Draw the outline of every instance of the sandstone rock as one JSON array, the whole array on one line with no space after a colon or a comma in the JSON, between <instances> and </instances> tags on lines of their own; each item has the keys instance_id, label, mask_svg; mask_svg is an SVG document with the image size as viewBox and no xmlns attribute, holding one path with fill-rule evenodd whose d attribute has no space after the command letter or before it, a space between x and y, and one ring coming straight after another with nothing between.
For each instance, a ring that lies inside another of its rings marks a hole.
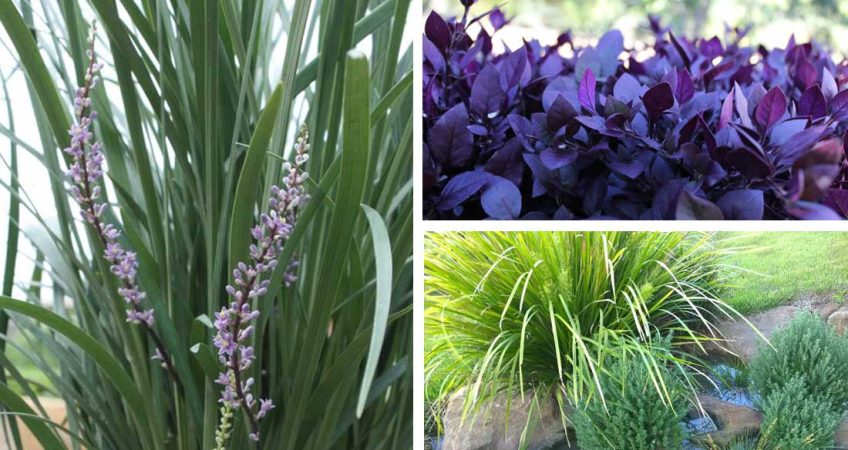
<instances>
[{"instance_id":1,"label":"sandstone rock","mask_svg":"<svg viewBox=\"0 0 848 450\"><path fill-rule=\"evenodd\" d=\"M709 395L699 394L698 399L704 410L713 420L718 428L718 430L707 434L709 438L718 445L727 445L735 439L733 438L748 436L758 432L762 422L762 414L756 410L724 401Z\"/></svg>"},{"instance_id":2,"label":"sandstone rock","mask_svg":"<svg viewBox=\"0 0 848 450\"><path fill-rule=\"evenodd\" d=\"M476 413L469 413L462 422L463 404L466 390L462 389L453 395L449 401L443 417L443 422L445 435L443 450L513 450L519 447L521 437L528 420L528 415L532 413L534 425L528 439L528 448L539 450L547 448L563 440L565 436L559 409L555 399L551 398L539 401L537 408L533 401L533 394L526 393L522 401L520 394L513 397L509 406L509 416L507 420L507 404L509 400L505 394L500 394L487 404L481 405Z\"/></svg>"},{"instance_id":3,"label":"sandstone rock","mask_svg":"<svg viewBox=\"0 0 848 450\"><path fill-rule=\"evenodd\" d=\"M834 312L841 308L843 306L835 300L835 296L831 294L804 294L792 301L789 305L798 307L802 309L812 311L817 313L825 320Z\"/></svg>"},{"instance_id":4,"label":"sandstone rock","mask_svg":"<svg viewBox=\"0 0 848 450\"><path fill-rule=\"evenodd\" d=\"M811 310L818 313L823 319L827 320L832 314L841 309L843 305L832 301L830 302L824 303L813 306Z\"/></svg>"},{"instance_id":5,"label":"sandstone rock","mask_svg":"<svg viewBox=\"0 0 848 450\"><path fill-rule=\"evenodd\" d=\"M836 331L839 335L843 335L848 328L848 306L845 306L835 312L831 314L827 320L828 324L832 326Z\"/></svg>"},{"instance_id":6,"label":"sandstone rock","mask_svg":"<svg viewBox=\"0 0 848 450\"><path fill-rule=\"evenodd\" d=\"M718 323L716 327L726 341L720 344L712 342L705 344L705 349L709 356L720 357L736 356L747 364L756 354L759 347L763 342L759 336L745 321L723 321ZM752 315L748 319L766 338L770 339L774 332L788 324L801 309L794 306L780 306L775 308Z\"/></svg>"}]
</instances>

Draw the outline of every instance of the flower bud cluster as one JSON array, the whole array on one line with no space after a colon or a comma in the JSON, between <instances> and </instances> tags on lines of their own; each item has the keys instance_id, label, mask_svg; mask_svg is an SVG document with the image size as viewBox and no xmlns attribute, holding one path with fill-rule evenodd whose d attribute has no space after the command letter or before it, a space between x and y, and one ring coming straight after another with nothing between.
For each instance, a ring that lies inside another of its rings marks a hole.
<instances>
[{"instance_id":1,"label":"flower bud cluster","mask_svg":"<svg viewBox=\"0 0 848 450\"><path fill-rule=\"evenodd\" d=\"M66 173L72 184L70 191L73 198L81 207L80 213L83 219L94 227L105 247L103 256L110 264L110 271L122 281L122 286L118 289L118 293L130 307L127 311L127 322L142 323L150 327L154 324L153 309L142 309L141 304L146 295L137 284L138 261L135 252L125 250L118 241L120 232L113 224L103 223L102 217L107 204L98 201L101 194L101 188L98 184L103 176L104 156L101 143L95 142L92 127L98 113L92 109L91 90L97 85L102 64L97 61L94 51L95 27L92 26L89 37L87 54L89 62L84 79L84 83L76 92L74 102L75 121L69 130L70 146L63 151L71 156L71 164Z\"/></svg>"},{"instance_id":2,"label":"flower bud cluster","mask_svg":"<svg viewBox=\"0 0 848 450\"><path fill-rule=\"evenodd\" d=\"M272 186L268 212L261 215L258 224L250 230L254 241L249 248L250 263L239 262L233 272L233 283L224 288L231 299L230 304L215 315L216 334L213 342L218 351L219 359L224 368L215 382L223 386L219 402L232 410L244 409L251 424L250 438L258 442L259 434L256 422L266 416L275 405L268 399L257 399L250 391L255 382L253 377L244 378L243 374L252 366L255 358L254 349L249 343L255 329L255 322L260 313L252 309L250 301L266 295L270 284L269 273L277 267L279 256L295 225L299 211L309 198L303 187L308 175L303 169L308 160L309 145L307 130L303 128L295 145L294 164L286 163L283 168L288 172L283 181L283 187ZM297 280L296 271L300 262L293 261L287 266L283 281L287 287Z\"/></svg>"}]
</instances>

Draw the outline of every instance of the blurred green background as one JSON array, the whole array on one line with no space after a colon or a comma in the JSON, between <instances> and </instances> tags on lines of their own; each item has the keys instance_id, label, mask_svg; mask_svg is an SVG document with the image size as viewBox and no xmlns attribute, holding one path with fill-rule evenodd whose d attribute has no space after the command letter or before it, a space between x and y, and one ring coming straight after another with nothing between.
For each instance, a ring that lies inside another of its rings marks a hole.
<instances>
[{"instance_id":1,"label":"blurred green background","mask_svg":"<svg viewBox=\"0 0 848 450\"><path fill-rule=\"evenodd\" d=\"M647 14L660 15L663 25L672 27L674 33L688 36L723 37L726 24L732 27L751 24L753 28L744 42L749 45L763 45L768 48L784 46L793 32L799 41L806 41L813 37L835 52L834 59L841 60L848 51L848 0L652 0L644 1L622 0L513 0L509 1L481 0L472 9L472 15L483 13L500 4L507 16L514 18L514 29L507 32L503 38L511 48L520 44L522 37L539 39L544 42L555 39L559 32L571 29L577 41L591 43L610 28L620 28L630 46L637 42L653 41L647 25ZM455 15L463 11L459 0L424 0L425 11L435 10L444 16Z\"/></svg>"}]
</instances>

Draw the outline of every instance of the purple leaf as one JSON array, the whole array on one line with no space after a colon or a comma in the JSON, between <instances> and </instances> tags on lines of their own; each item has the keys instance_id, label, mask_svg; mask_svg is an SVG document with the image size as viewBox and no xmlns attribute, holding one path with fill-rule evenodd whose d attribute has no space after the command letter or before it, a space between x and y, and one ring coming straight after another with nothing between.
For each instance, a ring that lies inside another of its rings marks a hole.
<instances>
[{"instance_id":1,"label":"purple leaf","mask_svg":"<svg viewBox=\"0 0 848 450\"><path fill-rule=\"evenodd\" d=\"M813 126L793 135L782 145L778 148L775 154L775 158L778 165L786 165L792 162L803 153L812 147L814 143L820 139L827 129L823 126Z\"/></svg>"},{"instance_id":2,"label":"purple leaf","mask_svg":"<svg viewBox=\"0 0 848 450\"><path fill-rule=\"evenodd\" d=\"M584 77L587 70L592 70L593 74L599 74L603 75L601 61L595 48L591 47L586 47L581 51L577 57L577 61L574 64L574 72L577 79L581 79Z\"/></svg>"},{"instance_id":3,"label":"purple leaf","mask_svg":"<svg viewBox=\"0 0 848 450\"><path fill-rule=\"evenodd\" d=\"M539 156L542 163L549 169L554 170L570 164L577 159L578 155L577 151L573 149L563 150L552 148L547 148L540 153Z\"/></svg>"},{"instance_id":4,"label":"purple leaf","mask_svg":"<svg viewBox=\"0 0 848 450\"><path fill-rule=\"evenodd\" d=\"M467 171L454 176L447 184L443 190L436 208L441 211L446 211L454 209L480 190L487 182L489 175L481 171Z\"/></svg>"},{"instance_id":5,"label":"purple leaf","mask_svg":"<svg viewBox=\"0 0 848 450\"><path fill-rule=\"evenodd\" d=\"M754 189L742 189L727 192L717 201L717 205L722 212L725 219L736 220L762 220L764 211L764 199L762 191Z\"/></svg>"},{"instance_id":6,"label":"purple leaf","mask_svg":"<svg viewBox=\"0 0 848 450\"><path fill-rule=\"evenodd\" d=\"M489 174L481 196L481 204L485 212L492 218L503 220L509 220L519 217L521 210L521 194L517 187L509 181L501 177Z\"/></svg>"},{"instance_id":7,"label":"purple leaf","mask_svg":"<svg viewBox=\"0 0 848 450\"><path fill-rule=\"evenodd\" d=\"M578 97L577 86L573 79L569 79L565 77L558 77L549 82L542 95L542 102L545 110L549 110L557 97L562 96L575 108L579 107L579 102Z\"/></svg>"},{"instance_id":8,"label":"purple leaf","mask_svg":"<svg viewBox=\"0 0 848 450\"><path fill-rule=\"evenodd\" d=\"M552 132L555 132L573 120L578 114L576 110L572 106L563 96L558 96L548 111L546 118L547 129Z\"/></svg>"},{"instance_id":9,"label":"purple leaf","mask_svg":"<svg viewBox=\"0 0 848 450\"><path fill-rule=\"evenodd\" d=\"M451 40L451 32L448 25L441 16L434 11L432 11L428 17L425 24L425 34L430 41L440 50L444 51L450 46Z\"/></svg>"},{"instance_id":10,"label":"purple leaf","mask_svg":"<svg viewBox=\"0 0 848 450\"><path fill-rule=\"evenodd\" d=\"M848 105L848 90L843 90L833 97L831 101L831 110L835 113L844 109L846 109L846 105Z\"/></svg>"},{"instance_id":11,"label":"purple leaf","mask_svg":"<svg viewBox=\"0 0 848 450\"><path fill-rule=\"evenodd\" d=\"M534 154L526 153L522 155L526 164L530 169L534 177L534 182L532 196L534 198L544 195L547 191L547 187L552 181L552 171L546 168L544 164L540 160L539 156Z\"/></svg>"},{"instance_id":12,"label":"purple leaf","mask_svg":"<svg viewBox=\"0 0 848 450\"><path fill-rule=\"evenodd\" d=\"M823 76L821 89L824 96L827 100L831 100L838 93L838 89L836 81L830 71L826 67L823 71Z\"/></svg>"},{"instance_id":13,"label":"purple leaf","mask_svg":"<svg viewBox=\"0 0 848 450\"><path fill-rule=\"evenodd\" d=\"M673 33L669 30L669 36L672 43L679 55L680 55L685 67L688 68L691 66L691 60L688 53L685 49L676 38Z\"/></svg>"},{"instance_id":14,"label":"purple leaf","mask_svg":"<svg viewBox=\"0 0 848 450\"><path fill-rule=\"evenodd\" d=\"M609 168L615 172L623 175L631 179L635 179L645 171L645 163L637 159L627 162L617 161L613 161L608 164Z\"/></svg>"},{"instance_id":15,"label":"purple leaf","mask_svg":"<svg viewBox=\"0 0 848 450\"><path fill-rule=\"evenodd\" d=\"M518 114L510 114L507 118L508 123L519 141L528 152L533 152L534 148L528 137L528 135L532 134L532 124L528 119Z\"/></svg>"},{"instance_id":16,"label":"purple leaf","mask_svg":"<svg viewBox=\"0 0 848 450\"><path fill-rule=\"evenodd\" d=\"M752 85L747 98L748 106L748 112L750 117L754 117L756 108L759 104L762 99L767 93L760 83L756 83Z\"/></svg>"},{"instance_id":17,"label":"purple leaf","mask_svg":"<svg viewBox=\"0 0 848 450\"><path fill-rule=\"evenodd\" d=\"M605 126L607 129L607 131L616 130L621 130L623 131L627 122L628 118L624 113L613 113L609 115L605 121ZM610 102L611 104L613 100L611 98Z\"/></svg>"},{"instance_id":18,"label":"purple leaf","mask_svg":"<svg viewBox=\"0 0 848 450\"><path fill-rule=\"evenodd\" d=\"M844 219L837 212L825 205L806 201L799 201L795 203L787 206L787 212L797 218L805 220L840 220Z\"/></svg>"},{"instance_id":19,"label":"purple leaf","mask_svg":"<svg viewBox=\"0 0 848 450\"><path fill-rule=\"evenodd\" d=\"M435 71L441 71L445 65L445 61L443 56L441 52L432 41L425 37L424 36L422 47L423 53L426 60L429 61Z\"/></svg>"},{"instance_id":20,"label":"purple leaf","mask_svg":"<svg viewBox=\"0 0 848 450\"><path fill-rule=\"evenodd\" d=\"M670 84L667 82L661 82L649 89L642 97L642 99L649 116L653 119L657 118L674 105L674 98Z\"/></svg>"},{"instance_id":21,"label":"purple leaf","mask_svg":"<svg viewBox=\"0 0 848 450\"><path fill-rule=\"evenodd\" d=\"M466 165L472 153L473 136L468 130L468 116L464 103L459 103L444 114L431 129L428 142L433 159L441 165L448 168L461 167Z\"/></svg>"},{"instance_id":22,"label":"purple leaf","mask_svg":"<svg viewBox=\"0 0 848 450\"><path fill-rule=\"evenodd\" d=\"M601 176L597 176L585 184L582 199L583 208L585 213L589 216L593 215L599 211L601 207L607 191L608 185L606 178Z\"/></svg>"},{"instance_id":23,"label":"purple leaf","mask_svg":"<svg viewBox=\"0 0 848 450\"><path fill-rule=\"evenodd\" d=\"M579 116L575 118L575 119L587 128L594 131L598 131L605 130L605 121L603 117L597 116Z\"/></svg>"},{"instance_id":24,"label":"purple leaf","mask_svg":"<svg viewBox=\"0 0 848 450\"><path fill-rule=\"evenodd\" d=\"M817 71L810 61L805 56L797 62L795 69L795 83L803 90L805 90L812 86L816 83L818 75Z\"/></svg>"},{"instance_id":25,"label":"purple leaf","mask_svg":"<svg viewBox=\"0 0 848 450\"><path fill-rule=\"evenodd\" d=\"M649 219L675 219L678 199L686 184L684 179L676 179L669 182L660 187L656 192L653 199Z\"/></svg>"},{"instance_id":26,"label":"purple leaf","mask_svg":"<svg viewBox=\"0 0 848 450\"><path fill-rule=\"evenodd\" d=\"M708 59L711 60L722 54L724 50L720 41L715 35L714 37L708 40L701 40L699 45L699 49L702 55Z\"/></svg>"},{"instance_id":27,"label":"purple leaf","mask_svg":"<svg viewBox=\"0 0 848 450\"><path fill-rule=\"evenodd\" d=\"M574 220L574 215L569 209L564 206L560 206L555 213L553 217L554 220Z\"/></svg>"},{"instance_id":28,"label":"purple leaf","mask_svg":"<svg viewBox=\"0 0 848 450\"><path fill-rule=\"evenodd\" d=\"M501 87L505 92L520 84L526 84L529 80L531 76L530 69L527 64L527 53L525 47L523 46L516 51L505 57L499 68L499 79Z\"/></svg>"},{"instance_id":29,"label":"purple leaf","mask_svg":"<svg viewBox=\"0 0 848 450\"><path fill-rule=\"evenodd\" d=\"M587 69L584 73L583 77L580 82L578 90L578 98L582 107L592 114L596 114L595 105L596 80L591 69Z\"/></svg>"},{"instance_id":30,"label":"purple leaf","mask_svg":"<svg viewBox=\"0 0 848 450\"><path fill-rule=\"evenodd\" d=\"M710 201L697 196L684 189L679 195L676 211L675 218L679 220L720 220L724 219L721 209Z\"/></svg>"},{"instance_id":31,"label":"purple leaf","mask_svg":"<svg viewBox=\"0 0 848 450\"><path fill-rule=\"evenodd\" d=\"M774 170L770 163L764 159L764 157L753 150L746 147L740 147L731 151L727 156L727 161L737 170L748 178L757 179L764 179L771 175Z\"/></svg>"},{"instance_id":32,"label":"purple leaf","mask_svg":"<svg viewBox=\"0 0 848 450\"><path fill-rule=\"evenodd\" d=\"M773 146L781 146L794 135L806 129L809 123L809 118L792 118L779 123L772 128L770 137L770 141Z\"/></svg>"},{"instance_id":33,"label":"purple leaf","mask_svg":"<svg viewBox=\"0 0 848 450\"><path fill-rule=\"evenodd\" d=\"M503 147L495 151L493 156L487 161L484 167L487 172L498 175L511 181L517 186L520 186L524 173L524 165L522 162L522 146L517 139L511 139L505 143Z\"/></svg>"},{"instance_id":34,"label":"purple leaf","mask_svg":"<svg viewBox=\"0 0 848 450\"><path fill-rule=\"evenodd\" d=\"M642 85L632 76L630 74L624 73L617 80L613 88L613 95L618 99L625 102L629 102L640 97L642 91Z\"/></svg>"},{"instance_id":35,"label":"purple leaf","mask_svg":"<svg viewBox=\"0 0 848 450\"><path fill-rule=\"evenodd\" d=\"M785 112L787 104L786 99L782 91L778 88L774 87L761 99L756 109L755 116L758 123L767 129L776 123L782 117Z\"/></svg>"},{"instance_id":36,"label":"purple leaf","mask_svg":"<svg viewBox=\"0 0 848 450\"><path fill-rule=\"evenodd\" d=\"M678 103L682 104L687 102L694 96L694 84L688 69L683 69L678 72L678 81L676 91L676 96Z\"/></svg>"},{"instance_id":37,"label":"purple leaf","mask_svg":"<svg viewBox=\"0 0 848 450\"><path fill-rule=\"evenodd\" d=\"M600 38L596 47L597 54L600 61L601 69L600 76L608 76L614 74L619 64L618 58L624 48L623 34L619 31L614 29L606 33Z\"/></svg>"},{"instance_id":38,"label":"purple leaf","mask_svg":"<svg viewBox=\"0 0 848 450\"><path fill-rule=\"evenodd\" d=\"M837 212L844 217L848 217L848 191L841 189L828 189L823 200L823 204Z\"/></svg>"},{"instance_id":39,"label":"purple leaf","mask_svg":"<svg viewBox=\"0 0 848 450\"><path fill-rule=\"evenodd\" d=\"M727 71L734 67L734 63L731 61L727 61L721 63L721 64L710 69L702 76L705 86L710 86L713 80L714 80Z\"/></svg>"},{"instance_id":40,"label":"purple leaf","mask_svg":"<svg viewBox=\"0 0 848 450\"><path fill-rule=\"evenodd\" d=\"M498 7L492 10L489 16L490 22L495 30L498 30L510 22L505 18L503 13Z\"/></svg>"},{"instance_id":41,"label":"purple leaf","mask_svg":"<svg viewBox=\"0 0 848 450\"><path fill-rule=\"evenodd\" d=\"M798 107L798 114L811 116L813 120L824 116L827 111L827 104L823 94L818 85L812 85L804 92L800 99Z\"/></svg>"},{"instance_id":42,"label":"purple leaf","mask_svg":"<svg viewBox=\"0 0 848 450\"><path fill-rule=\"evenodd\" d=\"M705 144L707 145L708 150L712 151L717 147L716 140L714 135L704 120L702 115L697 115L704 137Z\"/></svg>"},{"instance_id":43,"label":"purple leaf","mask_svg":"<svg viewBox=\"0 0 848 450\"><path fill-rule=\"evenodd\" d=\"M469 99L471 111L483 117L489 117L498 115L502 105L506 99L506 95L502 89L499 80L499 73L495 66L490 64L485 67L477 76L471 89L471 94Z\"/></svg>"},{"instance_id":44,"label":"purple leaf","mask_svg":"<svg viewBox=\"0 0 848 450\"><path fill-rule=\"evenodd\" d=\"M731 121L733 112L733 100L734 96L735 88L729 92L722 105L719 121L718 129L720 130L723 128Z\"/></svg>"},{"instance_id":45,"label":"purple leaf","mask_svg":"<svg viewBox=\"0 0 848 450\"><path fill-rule=\"evenodd\" d=\"M735 101L736 110L738 114L743 125L750 128L753 128L753 124L750 119L748 112L748 104L747 100L744 96L742 90L737 83L734 83Z\"/></svg>"}]
</instances>

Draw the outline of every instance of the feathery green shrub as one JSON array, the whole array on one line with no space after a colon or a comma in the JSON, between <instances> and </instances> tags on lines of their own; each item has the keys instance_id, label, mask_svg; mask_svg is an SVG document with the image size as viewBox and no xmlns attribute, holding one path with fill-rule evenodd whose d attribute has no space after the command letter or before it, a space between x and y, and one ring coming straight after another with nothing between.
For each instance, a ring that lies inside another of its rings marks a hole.
<instances>
[{"instance_id":1,"label":"feathery green shrub","mask_svg":"<svg viewBox=\"0 0 848 450\"><path fill-rule=\"evenodd\" d=\"M815 450L833 447L834 435L844 414L829 409L817 393L812 391L803 377L795 377L788 380L780 387L771 391L762 401L763 419L760 436L757 448L763 450Z\"/></svg>"},{"instance_id":2,"label":"feathery green shrub","mask_svg":"<svg viewBox=\"0 0 848 450\"><path fill-rule=\"evenodd\" d=\"M578 409L574 420L577 443L582 450L628 449L637 450L682 449L684 433L681 423L687 412L689 403L687 398L688 390L665 366L647 366L639 356L631 356L611 364L609 370L601 376L600 386L604 393L604 397L594 396L585 407ZM664 386L662 392L658 392L657 385Z\"/></svg>"},{"instance_id":3,"label":"feathery green shrub","mask_svg":"<svg viewBox=\"0 0 848 450\"><path fill-rule=\"evenodd\" d=\"M820 403L820 409L844 411L848 401L848 337L838 335L817 313L801 313L784 328L775 333L771 340L772 347L762 346L757 355L748 366L752 388L763 401L777 391L781 390L790 380L799 379L810 393L815 396Z\"/></svg>"}]
</instances>

